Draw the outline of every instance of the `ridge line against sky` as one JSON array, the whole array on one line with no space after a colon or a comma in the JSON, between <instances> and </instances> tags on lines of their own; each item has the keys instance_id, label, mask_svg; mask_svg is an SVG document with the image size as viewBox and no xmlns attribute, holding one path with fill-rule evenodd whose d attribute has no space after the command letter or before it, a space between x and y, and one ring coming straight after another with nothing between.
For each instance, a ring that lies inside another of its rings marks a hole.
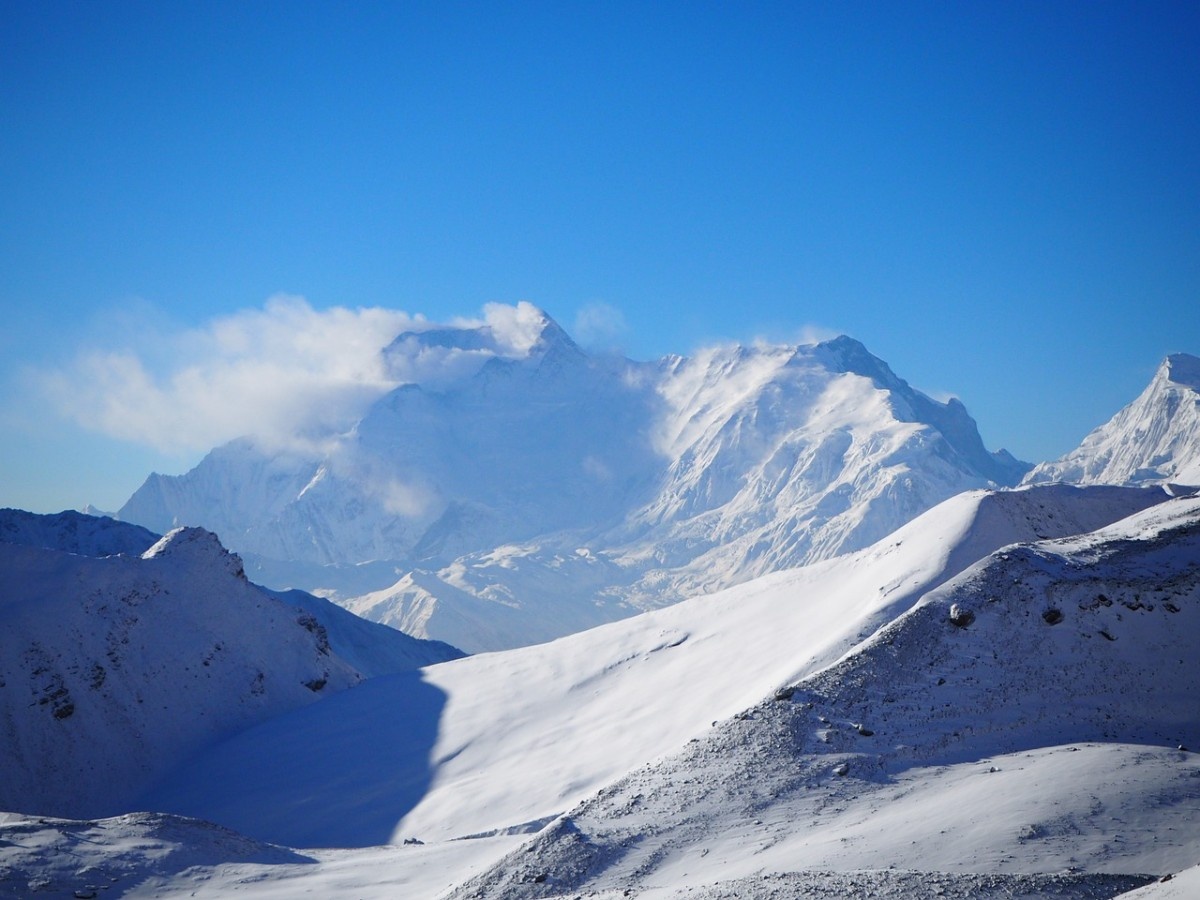
<instances>
[{"instance_id":1,"label":"ridge line against sky","mask_svg":"<svg viewBox=\"0 0 1200 900\"><path fill-rule=\"evenodd\" d=\"M276 294L305 296L320 321L348 321L337 309L399 309L440 322L477 314L487 303L533 302L585 343L618 346L636 360L692 351L715 340L799 341L808 325L854 336L910 383L936 397L960 396L989 444L1033 462L1061 455L1138 394L1166 353L1200 351L1200 58L1200 7L1189 3L933 4L633 4L231 3L9 3L0 30L0 384L0 503L47 511L88 503L115 507L153 470L181 472L199 457L106 438L70 422L30 385L30 371L70 373L89 357L133 352L151 369L222 322L266 316ZM316 349L314 381L328 362Z\"/></svg>"}]
</instances>

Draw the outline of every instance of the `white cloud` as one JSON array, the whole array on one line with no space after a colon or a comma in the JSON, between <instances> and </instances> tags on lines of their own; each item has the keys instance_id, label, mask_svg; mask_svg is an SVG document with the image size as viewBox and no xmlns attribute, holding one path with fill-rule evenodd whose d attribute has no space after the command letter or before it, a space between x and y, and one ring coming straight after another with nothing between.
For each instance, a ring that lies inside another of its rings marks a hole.
<instances>
[{"instance_id":1,"label":"white cloud","mask_svg":"<svg viewBox=\"0 0 1200 900\"><path fill-rule=\"evenodd\" d=\"M390 514L412 518L423 516L434 504L437 497L430 491L417 485L407 484L391 478L385 482L380 493L384 507Z\"/></svg>"},{"instance_id":2,"label":"white cloud","mask_svg":"<svg viewBox=\"0 0 1200 900\"><path fill-rule=\"evenodd\" d=\"M839 331L830 329L826 327L814 324L807 324L798 329L796 341L801 344L815 344L830 340L844 333Z\"/></svg>"},{"instance_id":3,"label":"white cloud","mask_svg":"<svg viewBox=\"0 0 1200 900\"><path fill-rule=\"evenodd\" d=\"M379 352L396 334L406 329L429 327L423 319L383 308L314 310L302 297L276 296L259 309L244 310L212 321L202 328L171 332L153 326L127 336L127 349L84 351L67 367L37 376L43 389L59 411L85 428L168 452L206 449L235 437L250 436L269 446L310 446L332 430L348 426L370 401L396 385Z\"/></svg>"},{"instance_id":4,"label":"white cloud","mask_svg":"<svg viewBox=\"0 0 1200 900\"><path fill-rule=\"evenodd\" d=\"M514 306L497 303L490 303L484 306L484 318L496 340L497 348L501 355L519 357L527 355L539 338L545 324L545 314L534 305L526 301L520 301Z\"/></svg>"},{"instance_id":5,"label":"white cloud","mask_svg":"<svg viewBox=\"0 0 1200 900\"><path fill-rule=\"evenodd\" d=\"M961 399L957 393L938 389L933 390L922 390L927 396L942 404L946 404L953 400L959 400L961 403Z\"/></svg>"},{"instance_id":6,"label":"white cloud","mask_svg":"<svg viewBox=\"0 0 1200 900\"><path fill-rule=\"evenodd\" d=\"M541 333L545 315L531 303L486 305L480 319L460 319L444 325L401 311L373 308L315 310L304 298L282 295L270 298L263 306L217 318L198 328L172 330L152 315L128 321L121 349L88 349L63 368L33 373L44 395L63 416L90 430L171 453L205 450L237 437L251 437L268 449L312 452L324 449L333 435L351 426L375 399L403 383L444 386L477 370L487 359L497 356L517 358L527 355ZM406 487L392 492L394 505L410 510L424 505L425 499ZM441 329L450 332L446 340L423 340L418 334ZM394 342L404 332L414 332L414 338Z\"/></svg>"}]
</instances>

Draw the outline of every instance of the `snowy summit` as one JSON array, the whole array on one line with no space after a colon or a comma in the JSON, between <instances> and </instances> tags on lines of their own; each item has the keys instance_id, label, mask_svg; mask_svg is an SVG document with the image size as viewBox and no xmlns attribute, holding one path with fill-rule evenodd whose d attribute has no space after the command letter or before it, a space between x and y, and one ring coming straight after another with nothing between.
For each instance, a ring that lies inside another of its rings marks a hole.
<instances>
[{"instance_id":1,"label":"snowy summit","mask_svg":"<svg viewBox=\"0 0 1200 900\"><path fill-rule=\"evenodd\" d=\"M1061 481L1082 484L1131 484L1174 483L1200 486L1200 357L1179 353L1165 358L1150 383L1140 396L1111 419L1088 435L1077 449L1058 460L1040 465L1026 477L1030 483Z\"/></svg>"},{"instance_id":2,"label":"snowy summit","mask_svg":"<svg viewBox=\"0 0 1200 900\"><path fill-rule=\"evenodd\" d=\"M405 332L380 352L401 384L374 404L348 433L329 436L319 455L266 450L245 439L217 449L184 476L152 475L120 511L121 518L161 531L180 524L203 525L230 542L260 580L331 592L368 617L472 650L516 647L775 571L862 548L963 489L1015 484L1029 468L1006 453L988 453L961 402L941 403L914 389L848 336L810 345L728 345L649 363L586 354L542 311L522 303L486 324Z\"/></svg>"}]
</instances>

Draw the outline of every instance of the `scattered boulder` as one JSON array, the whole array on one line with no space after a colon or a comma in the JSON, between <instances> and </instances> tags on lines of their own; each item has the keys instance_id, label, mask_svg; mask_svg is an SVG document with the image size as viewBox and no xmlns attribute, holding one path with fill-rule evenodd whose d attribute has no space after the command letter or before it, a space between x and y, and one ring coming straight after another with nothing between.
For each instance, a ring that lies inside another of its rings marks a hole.
<instances>
[{"instance_id":1,"label":"scattered boulder","mask_svg":"<svg viewBox=\"0 0 1200 900\"><path fill-rule=\"evenodd\" d=\"M974 613L956 603L951 605L949 612L949 619L951 623L957 627L964 628L968 626L974 621L975 617Z\"/></svg>"}]
</instances>

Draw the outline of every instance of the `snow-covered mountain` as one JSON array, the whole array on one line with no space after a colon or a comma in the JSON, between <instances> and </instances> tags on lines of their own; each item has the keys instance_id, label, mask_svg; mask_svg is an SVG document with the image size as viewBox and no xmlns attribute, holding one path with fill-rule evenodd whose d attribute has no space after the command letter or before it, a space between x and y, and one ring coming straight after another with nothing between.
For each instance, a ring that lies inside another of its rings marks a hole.
<instances>
[{"instance_id":1,"label":"snow-covered mountain","mask_svg":"<svg viewBox=\"0 0 1200 900\"><path fill-rule=\"evenodd\" d=\"M98 875L148 896L277 896L310 892L327 896L749 898L828 896L981 898L1110 897L1197 864L1195 808L1200 795L1200 737L1196 656L1200 637L1200 500L1160 489L1053 486L955 496L870 548L538 646L447 662L412 676L387 676L265 722L186 762L127 806L199 813L258 838L355 849L303 851L301 859L196 821L158 814L80 823L8 816L0 828L0 876L22 887L43 876L68 889Z\"/></svg>"},{"instance_id":2,"label":"snow-covered mountain","mask_svg":"<svg viewBox=\"0 0 1200 900\"><path fill-rule=\"evenodd\" d=\"M752 707L697 736L683 749L606 786L450 895L465 898L566 896L590 891L633 892L669 887L673 897L723 881L727 892L705 896L774 896L768 872L800 880L805 871L898 869L949 872L1173 872L1197 862L1195 809L1200 801L1200 757L1185 748L1200 746L1200 675L1192 663L1200 643L1200 499L1167 502L1089 535L1005 548L933 591L831 666L799 679Z\"/></svg>"},{"instance_id":3,"label":"snow-covered mountain","mask_svg":"<svg viewBox=\"0 0 1200 900\"><path fill-rule=\"evenodd\" d=\"M444 840L482 833L518 830L551 819L613 779L707 731L713 720L731 717L781 686L822 668L915 604L920 597L990 553L1008 544L1093 530L1168 499L1163 489L1052 486L1008 492L970 492L948 500L869 549L773 576L538 646L468 658L425 670L419 691L406 679L382 680L242 734L174 774L134 807L159 809L211 819L258 838L296 846L364 844L413 837ZM370 730L386 765L366 765L352 735ZM327 785L311 763L315 747L343 775ZM380 707L399 711L396 727L385 731L377 717ZM377 816L386 798L391 821L383 828ZM427 785L420 797L409 798L409 784Z\"/></svg>"},{"instance_id":4,"label":"snow-covered mountain","mask_svg":"<svg viewBox=\"0 0 1200 900\"><path fill-rule=\"evenodd\" d=\"M152 475L120 511L121 518L161 530L186 522L210 528L245 556L256 578L329 592L366 617L473 650L525 645L793 566L864 548L933 505L964 490L1016 483L1028 468L1005 453L988 453L961 402L938 403L910 386L847 336L811 346L725 346L650 363L587 355L545 314L524 304L519 311L533 326L523 342L502 341L488 326L441 327L401 335L382 353L397 377L414 377L375 403L349 434L328 436L321 455L269 453L244 440L216 449L184 476Z\"/></svg>"},{"instance_id":5,"label":"snow-covered mountain","mask_svg":"<svg viewBox=\"0 0 1200 900\"><path fill-rule=\"evenodd\" d=\"M1200 486L1200 358L1182 353L1168 356L1162 363L1148 386L1137 399L1087 436L1078 448L1060 459L1037 466L1025 479L1031 484L1058 481L1082 484L1130 484L1173 483Z\"/></svg>"},{"instance_id":6,"label":"snow-covered mountain","mask_svg":"<svg viewBox=\"0 0 1200 900\"><path fill-rule=\"evenodd\" d=\"M46 517L7 509L0 512L0 746L4 747L0 809L90 817L123 810L125 797L145 788L178 760L220 738L353 685L370 675L407 669L461 655L453 648L424 642L368 622L307 595L276 599L246 580L240 559L223 548L213 534L198 528L179 528L161 539L140 527L74 513Z\"/></svg>"}]
</instances>

